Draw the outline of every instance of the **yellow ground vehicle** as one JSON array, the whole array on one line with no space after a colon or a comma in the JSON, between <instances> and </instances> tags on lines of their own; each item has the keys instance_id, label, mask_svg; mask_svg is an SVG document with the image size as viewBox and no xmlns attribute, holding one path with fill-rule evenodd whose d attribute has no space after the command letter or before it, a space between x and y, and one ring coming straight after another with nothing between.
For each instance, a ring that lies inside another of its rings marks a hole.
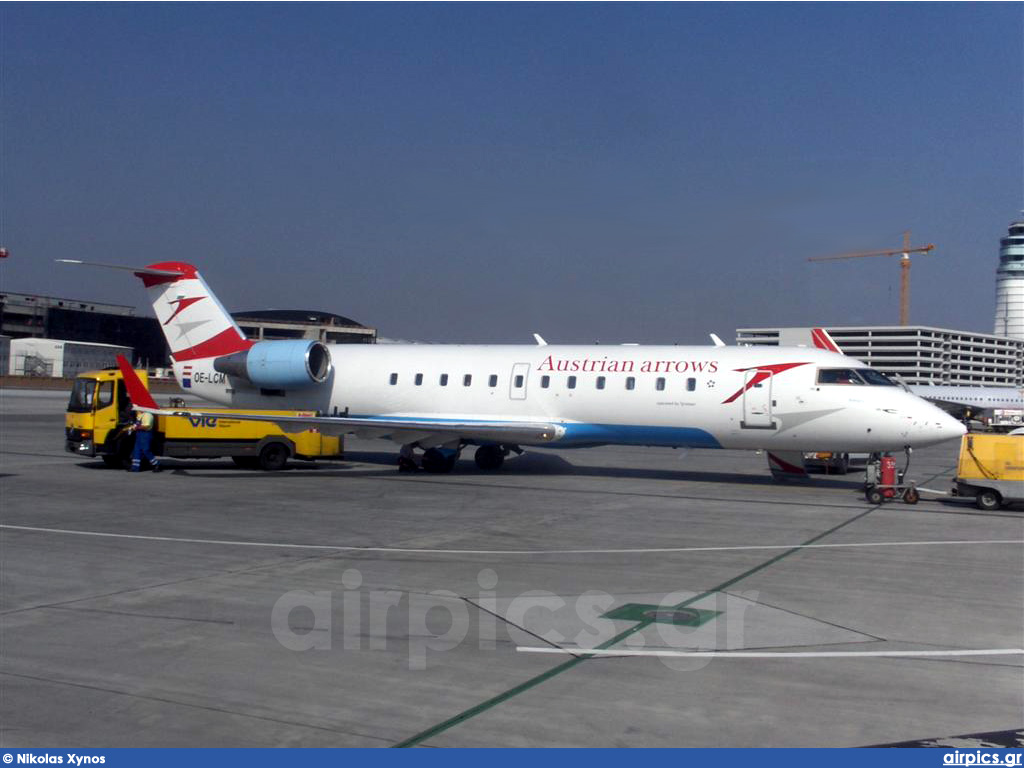
<instances>
[{"instance_id":1,"label":"yellow ground vehicle","mask_svg":"<svg viewBox=\"0 0 1024 768\"><path fill-rule=\"evenodd\" d=\"M274 470L282 468L290 456L302 459L340 458L343 450L342 438L327 436L312 430L287 434L273 423L231 419L231 414L307 416L313 412L206 409L224 411L222 416L157 416L151 449L158 456L189 458L213 458L230 456L238 466ZM124 467L130 456L135 437L126 430L130 422L131 406L122 374L117 368L83 373L75 379L66 415L66 450L77 455L101 458L109 467ZM146 371L137 371L144 384L148 381Z\"/></svg>"},{"instance_id":2,"label":"yellow ground vehicle","mask_svg":"<svg viewBox=\"0 0 1024 768\"><path fill-rule=\"evenodd\" d=\"M957 496L974 496L976 506L984 510L992 510L1013 502L1024 502L1024 434L1001 435L997 434L967 434L962 439L954 491Z\"/></svg>"}]
</instances>

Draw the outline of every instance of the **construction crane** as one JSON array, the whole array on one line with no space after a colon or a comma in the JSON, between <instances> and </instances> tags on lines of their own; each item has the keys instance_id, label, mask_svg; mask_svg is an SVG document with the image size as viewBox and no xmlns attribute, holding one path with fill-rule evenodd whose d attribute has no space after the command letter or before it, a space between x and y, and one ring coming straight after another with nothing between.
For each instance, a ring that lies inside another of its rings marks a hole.
<instances>
[{"instance_id":1,"label":"construction crane","mask_svg":"<svg viewBox=\"0 0 1024 768\"><path fill-rule=\"evenodd\" d=\"M937 247L933 244L916 247L910 247L910 230L903 232L904 248L896 250L882 250L858 252L826 257L812 257L807 260L814 262L866 257L883 256L900 256L901 277L900 296L900 325L905 326L909 323L909 292L910 270L911 263L910 258L910 253L929 253Z\"/></svg>"}]
</instances>

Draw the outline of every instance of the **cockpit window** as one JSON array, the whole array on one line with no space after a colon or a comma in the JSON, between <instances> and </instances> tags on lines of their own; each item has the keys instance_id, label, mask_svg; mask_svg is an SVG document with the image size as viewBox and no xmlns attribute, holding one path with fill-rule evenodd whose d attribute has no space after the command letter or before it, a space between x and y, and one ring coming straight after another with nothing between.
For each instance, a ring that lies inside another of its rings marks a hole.
<instances>
[{"instance_id":1,"label":"cockpit window","mask_svg":"<svg viewBox=\"0 0 1024 768\"><path fill-rule=\"evenodd\" d=\"M877 386L898 386L896 383L883 374L871 368L856 369L856 371L868 385Z\"/></svg>"},{"instance_id":2,"label":"cockpit window","mask_svg":"<svg viewBox=\"0 0 1024 768\"><path fill-rule=\"evenodd\" d=\"M825 384L887 386L897 386L895 383L879 372L869 368L857 369L835 369L818 369L818 384Z\"/></svg>"},{"instance_id":3,"label":"cockpit window","mask_svg":"<svg viewBox=\"0 0 1024 768\"><path fill-rule=\"evenodd\" d=\"M94 395L97 381L94 379L84 378L86 379L77 379L73 385L67 410L70 412L87 413L92 411Z\"/></svg>"},{"instance_id":4,"label":"cockpit window","mask_svg":"<svg viewBox=\"0 0 1024 768\"><path fill-rule=\"evenodd\" d=\"M818 384L864 385L864 381L859 377L854 369L819 369L818 376Z\"/></svg>"}]
</instances>

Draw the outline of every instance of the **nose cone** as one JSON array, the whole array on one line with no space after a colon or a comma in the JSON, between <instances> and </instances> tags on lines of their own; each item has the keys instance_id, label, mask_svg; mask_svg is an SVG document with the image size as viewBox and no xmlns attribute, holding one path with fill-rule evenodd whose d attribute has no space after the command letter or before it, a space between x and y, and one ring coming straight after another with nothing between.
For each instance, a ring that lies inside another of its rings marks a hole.
<instances>
[{"instance_id":1,"label":"nose cone","mask_svg":"<svg viewBox=\"0 0 1024 768\"><path fill-rule=\"evenodd\" d=\"M933 444L960 437L968 432L965 425L947 413L935 406L927 403L927 410L916 422L918 440L923 444Z\"/></svg>"},{"instance_id":2,"label":"nose cone","mask_svg":"<svg viewBox=\"0 0 1024 768\"><path fill-rule=\"evenodd\" d=\"M948 414L942 413L943 418L936 423L936 427L943 440L958 438L967 433L967 427L961 422Z\"/></svg>"}]
</instances>

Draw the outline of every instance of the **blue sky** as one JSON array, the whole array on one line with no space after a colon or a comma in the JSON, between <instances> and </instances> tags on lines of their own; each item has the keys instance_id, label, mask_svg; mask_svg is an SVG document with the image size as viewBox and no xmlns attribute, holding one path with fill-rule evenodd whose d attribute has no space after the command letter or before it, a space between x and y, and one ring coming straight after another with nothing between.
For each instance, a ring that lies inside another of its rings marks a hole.
<instances>
[{"instance_id":1,"label":"blue sky","mask_svg":"<svg viewBox=\"0 0 1024 768\"><path fill-rule=\"evenodd\" d=\"M310 308L346 314L395 337L441 342L528 342L536 330L553 342L703 342L709 330L728 338L737 326L890 323L898 320L898 266L894 258L809 265L807 256L899 246L903 229L938 248L913 262L911 322L991 332L998 239L1024 206L1024 4L694 4L3 4L0 8L2 207L0 238L13 255L0 265L3 289L144 305L142 287L129 276L54 266L55 257L138 264L173 259L194 262L229 309Z\"/></svg>"}]
</instances>

